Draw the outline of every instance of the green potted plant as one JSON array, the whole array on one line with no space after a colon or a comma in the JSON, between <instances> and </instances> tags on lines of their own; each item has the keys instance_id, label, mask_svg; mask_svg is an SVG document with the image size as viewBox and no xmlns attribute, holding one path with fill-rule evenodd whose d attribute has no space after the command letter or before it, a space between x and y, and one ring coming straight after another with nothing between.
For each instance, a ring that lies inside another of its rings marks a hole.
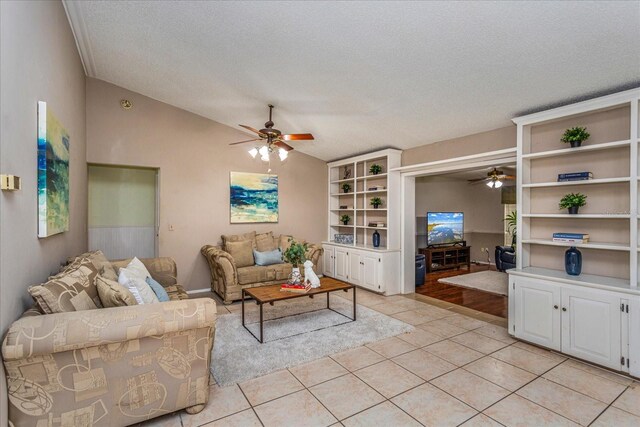
<instances>
[{"instance_id":1,"label":"green potted plant","mask_svg":"<svg viewBox=\"0 0 640 427\"><path fill-rule=\"evenodd\" d=\"M382 172L382 166L377 164L372 164L369 169L369 173L373 175L377 175Z\"/></svg>"},{"instance_id":2,"label":"green potted plant","mask_svg":"<svg viewBox=\"0 0 640 427\"><path fill-rule=\"evenodd\" d=\"M342 189L344 193L349 193L351 189L351 185L349 183L346 183L342 184Z\"/></svg>"},{"instance_id":3,"label":"green potted plant","mask_svg":"<svg viewBox=\"0 0 640 427\"><path fill-rule=\"evenodd\" d=\"M514 212L509 213L504 219L507 225L508 231L512 236L512 242L511 247L515 248L517 240L517 211L512 211Z\"/></svg>"},{"instance_id":4,"label":"green potted plant","mask_svg":"<svg viewBox=\"0 0 640 427\"><path fill-rule=\"evenodd\" d=\"M587 131L586 127L573 127L566 130L562 136L561 141L565 143L569 143L572 148L580 147L582 142L587 140L591 136Z\"/></svg>"},{"instance_id":5,"label":"green potted plant","mask_svg":"<svg viewBox=\"0 0 640 427\"><path fill-rule=\"evenodd\" d=\"M370 203L374 208L375 209L380 208L378 207L382 205L382 201L381 198L377 197L373 197L372 199L371 197Z\"/></svg>"},{"instance_id":6,"label":"green potted plant","mask_svg":"<svg viewBox=\"0 0 640 427\"><path fill-rule=\"evenodd\" d=\"M349 225L348 224L351 219L349 215L348 215L345 214L340 217L340 221L345 225Z\"/></svg>"},{"instance_id":7,"label":"green potted plant","mask_svg":"<svg viewBox=\"0 0 640 427\"><path fill-rule=\"evenodd\" d=\"M302 282L302 278L299 266L303 264L306 260L306 255L308 248L307 244L299 243L289 237L290 246L283 252L283 259L292 265L292 270L288 282L291 284L298 284Z\"/></svg>"},{"instance_id":8,"label":"green potted plant","mask_svg":"<svg viewBox=\"0 0 640 427\"><path fill-rule=\"evenodd\" d=\"M559 206L560 209L568 209L569 214L577 214L580 207L586 205L587 196L581 193L569 193L564 196L560 201Z\"/></svg>"}]
</instances>

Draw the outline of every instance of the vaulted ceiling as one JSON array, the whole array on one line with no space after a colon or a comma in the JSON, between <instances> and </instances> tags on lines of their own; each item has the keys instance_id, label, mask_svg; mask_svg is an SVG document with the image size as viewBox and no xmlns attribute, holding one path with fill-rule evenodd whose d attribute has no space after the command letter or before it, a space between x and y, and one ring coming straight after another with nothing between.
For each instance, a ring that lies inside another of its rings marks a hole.
<instances>
[{"instance_id":1,"label":"vaulted ceiling","mask_svg":"<svg viewBox=\"0 0 640 427\"><path fill-rule=\"evenodd\" d=\"M64 1L87 74L234 127L241 123L260 128L267 119L267 103L275 103L274 122L285 133L312 132L317 139L312 142L291 142L299 151L328 160L389 146L403 149L510 125L513 116L555 105L640 85L640 2L325 2L85 1ZM233 141L211 141L224 146Z\"/></svg>"}]
</instances>

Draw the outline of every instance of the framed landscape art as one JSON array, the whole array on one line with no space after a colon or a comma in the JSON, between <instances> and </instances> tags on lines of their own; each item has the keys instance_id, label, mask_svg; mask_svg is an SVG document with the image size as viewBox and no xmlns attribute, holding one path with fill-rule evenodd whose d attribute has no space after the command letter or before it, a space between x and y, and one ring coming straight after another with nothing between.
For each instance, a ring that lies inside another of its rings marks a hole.
<instances>
[{"instance_id":1,"label":"framed landscape art","mask_svg":"<svg viewBox=\"0 0 640 427\"><path fill-rule=\"evenodd\" d=\"M38 205L38 237L43 238L69 230L69 134L47 106L46 102L38 101L38 157L37 161Z\"/></svg>"},{"instance_id":2,"label":"framed landscape art","mask_svg":"<svg viewBox=\"0 0 640 427\"><path fill-rule=\"evenodd\" d=\"M230 172L230 223L278 223L278 176L269 174L248 173L238 172Z\"/></svg>"}]
</instances>

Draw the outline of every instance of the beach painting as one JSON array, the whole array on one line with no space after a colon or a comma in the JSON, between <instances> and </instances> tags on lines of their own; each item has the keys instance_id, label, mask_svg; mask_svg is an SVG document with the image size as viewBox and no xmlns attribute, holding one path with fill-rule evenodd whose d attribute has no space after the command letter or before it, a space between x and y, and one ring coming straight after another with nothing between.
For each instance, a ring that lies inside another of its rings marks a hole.
<instances>
[{"instance_id":1,"label":"beach painting","mask_svg":"<svg viewBox=\"0 0 640 427\"><path fill-rule=\"evenodd\" d=\"M230 172L230 223L278 223L278 176L270 174L249 173L239 172Z\"/></svg>"},{"instance_id":2,"label":"beach painting","mask_svg":"<svg viewBox=\"0 0 640 427\"><path fill-rule=\"evenodd\" d=\"M69 228L69 134L47 106L46 102L38 101L38 133L37 137L38 151L37 167L38 199L38 237L43 238L70 230Z\"/></svg>"}]
</instances>

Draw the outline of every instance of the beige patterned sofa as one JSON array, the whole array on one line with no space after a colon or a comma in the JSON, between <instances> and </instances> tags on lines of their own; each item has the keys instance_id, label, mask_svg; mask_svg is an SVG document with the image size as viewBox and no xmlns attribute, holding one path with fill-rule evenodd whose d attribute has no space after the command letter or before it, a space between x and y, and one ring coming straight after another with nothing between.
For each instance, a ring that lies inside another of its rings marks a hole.
<instances>
[{"instance_id":1,"label":"beige patterned sofa","mask_svg":"<svg viewBox=\"0 0 640 427\"><path fill-rule=\"evenodd\" d=\"M1 346L8 386L9 420L16 426L121 426L133 424L185 408L190 413L200 412L208 402L211 357L216 321L216 304L211 298L189 300L183 288L176 283L176 265L170 258L142 259L153 277L168 291L171 301L160 303L45 314L32 307L10 327ZM113 265L120 266L128 264L126 259Z\"/></svg>"},{"instance_id":2,"label":"beige patterned sofa","mask_svg":"<svg viewBox=\"0 0 640 427\"><path fill-rule=\"evenodd\" d=\"M253 258L246 260L240 260L232 255L232 246L237 243L250 241L253 248L259 251L273 250L278 247L283 253L289 245L289 238L301 243L306 243L303 239L298 239L288 235L274 236L272 232L258 234L252 232L238 235L222 235L222 246L205 245L201 249L201 253L206 259L210 268L211 278L211 290L220 296L225 304L230 304L234 301L242 299L242 289L280 283L287 280L292 270L292 265L287 263L264 266L254 265ZM307 243L308 248L306 258L313 262L314 270L318 273L318 264L323 252L322 246Z\"/></svg>"}]
</instances>

